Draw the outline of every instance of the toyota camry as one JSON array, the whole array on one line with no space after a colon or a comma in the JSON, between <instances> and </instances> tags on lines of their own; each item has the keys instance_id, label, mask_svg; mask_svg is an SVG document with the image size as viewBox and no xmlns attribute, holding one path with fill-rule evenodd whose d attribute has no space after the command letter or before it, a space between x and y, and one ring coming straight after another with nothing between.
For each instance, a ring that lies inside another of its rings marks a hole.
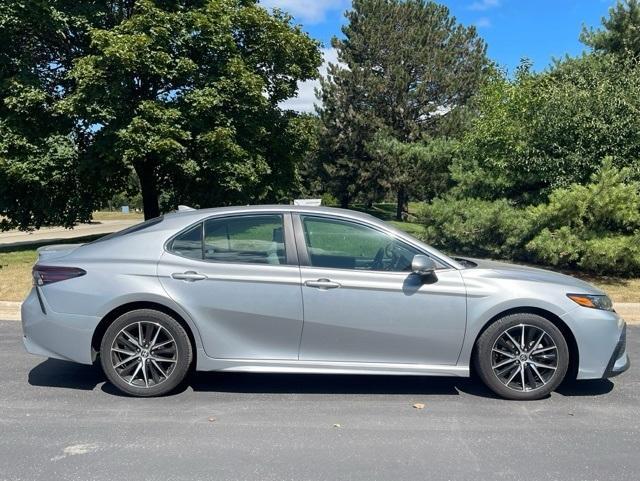
<instances>
[{"instance_id":1,"label":"toyota camry","mask_svg":"<svg viewBox=\"0 0 640 481\"><path fill-rule=\"evenodd\" d=\"M148 221L87 244L42 247L33 270L33 288L21 307L25 349L33 354L87 364L99 361L107 379L121 391L135 396L158 396L174 390L191 369L202 371L451 376L468 376L474 372L493 391L506 399L529 400L547 396L567 376L588 379L607 378L624 372L630 366L625 346L625 324L604 292L576 278L535 268L481 260L450 257L371 216L349 210L296 206L255 206L196 210L188 208Z\"/></svg>"}]
</instances>

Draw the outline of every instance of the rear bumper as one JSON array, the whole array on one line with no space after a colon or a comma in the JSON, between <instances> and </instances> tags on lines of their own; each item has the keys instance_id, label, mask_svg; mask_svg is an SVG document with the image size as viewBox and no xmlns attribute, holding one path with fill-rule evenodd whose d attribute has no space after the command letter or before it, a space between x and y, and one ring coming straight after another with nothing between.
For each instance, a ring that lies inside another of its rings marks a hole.
<instances>
[{"instance_id":1,"label":"rear bumper","mask_svg":"<svg viewBox=\"0 0 640 481\"><path fill-rule=\"evenodd\" d=\"M23 336L23 342L26 350L31 354L76 362L86 364L92 364L95 358L91 346L91 342L94 331L99 322L98 317L59 313L52 310L43 295L39 298L34 287L22 304L21 313Z\"/></svg>"}]
</instances>

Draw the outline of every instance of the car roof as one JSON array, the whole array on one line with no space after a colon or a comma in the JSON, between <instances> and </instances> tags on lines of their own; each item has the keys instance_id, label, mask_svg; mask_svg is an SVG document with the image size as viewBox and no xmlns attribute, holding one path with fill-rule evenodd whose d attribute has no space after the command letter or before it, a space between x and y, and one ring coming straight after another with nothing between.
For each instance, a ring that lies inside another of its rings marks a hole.
<instances>
[{"instance_id":1,"label":"car roof","mask_svg":"<svg viewBox=\"0 0 640 481\"><path fill-rule=\"evenodd\" d=\"M357 219L359 218L371 222L371 220L381 222L375 217L368 214L353 210L322 206L303 206L283 204L272 204L270 205L257 205L235 206L200 209L180 211L176 211L165 215L165 217L179 216L182 218L191 217L204 217L229 213L237 213L270 212L276 211L281 212L294 212L320 214L343 216Z\"/></svg>"}]
</instances>

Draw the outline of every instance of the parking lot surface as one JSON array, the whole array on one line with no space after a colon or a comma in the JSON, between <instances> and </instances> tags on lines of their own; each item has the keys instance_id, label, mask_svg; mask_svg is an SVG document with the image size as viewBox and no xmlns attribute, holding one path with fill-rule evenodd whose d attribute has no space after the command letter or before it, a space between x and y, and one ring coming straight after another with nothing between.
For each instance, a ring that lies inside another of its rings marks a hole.
<instances>
[{"instance_id":1,"label":"parking lot surface","mask_svg":"<svg viewBox=\"0 0 640 481\"><path fill-rule=\"evenodd\" d=\"M20 322L0 320L0 480L272 480L582 480L640 480L640 376L634 364L640 357L640 327L629 327L628 342L633 365L627 373L611 380L580 382L564 386L545 400L524 403L496 399L476 380L444 378L197 373L173 396L155 399L138 399L121 396L105 382L99 366L85 366L30 356L22 348Z\"/></svg>"}]
</instances>

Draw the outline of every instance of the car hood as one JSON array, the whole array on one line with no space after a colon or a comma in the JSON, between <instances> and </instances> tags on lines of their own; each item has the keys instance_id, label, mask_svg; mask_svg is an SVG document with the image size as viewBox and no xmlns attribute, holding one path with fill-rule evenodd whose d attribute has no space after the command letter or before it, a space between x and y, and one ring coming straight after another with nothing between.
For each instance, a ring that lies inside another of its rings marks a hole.
<instances>
[{"instance_id":1,"label":"car hood","mask_svg":"<svg viewBox=\"0 0 640 481\"><path fill-rule=\"evenodd\" d=\"M569 287L574 289L576 293L604 295L604 292L588 283L574 277L559 273L543 269L514 264L483 259L465 258L461 260L471 261L477 267L472 267L462 270L463 276L465 275L465 270L474 271L478 269L486 271L486 276L507 279L536 282L557 284Z\"/></svg>"}]
</instances>

